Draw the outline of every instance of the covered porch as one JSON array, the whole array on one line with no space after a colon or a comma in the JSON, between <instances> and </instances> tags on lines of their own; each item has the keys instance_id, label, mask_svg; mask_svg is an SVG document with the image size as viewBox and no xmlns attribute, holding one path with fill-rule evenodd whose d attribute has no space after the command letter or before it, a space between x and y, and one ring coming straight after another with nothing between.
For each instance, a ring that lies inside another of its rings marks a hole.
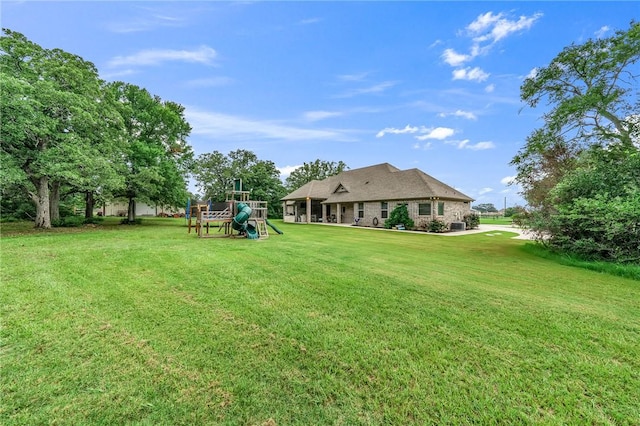
<instances>
[{"instance_id":1,"label":"covered porch","mask_svg":"<svg viewBox=\"0 0 640 426\"><path fill-rule=\"evenodd\" d=\"M283 203L284 222L293 223L352 223L354 216L354 208L352 203L347 204L337 203L329 203L325 204L322 199L315 199L308 197L309 198L296 200L288 200Z\"/></svg>"}]
</instances>

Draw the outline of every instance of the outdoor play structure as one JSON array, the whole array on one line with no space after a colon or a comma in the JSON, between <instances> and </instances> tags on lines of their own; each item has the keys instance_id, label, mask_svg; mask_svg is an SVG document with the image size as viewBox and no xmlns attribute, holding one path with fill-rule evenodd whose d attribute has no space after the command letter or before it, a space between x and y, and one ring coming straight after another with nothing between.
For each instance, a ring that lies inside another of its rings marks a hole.
<instances>
[{"instance_id":1,"label":"outdoor play structure","mask_svg":"<svg viewBox=\"0 0 640 426\"><path fill-rule=\"evenodd\" d=\"M191 200L188 200L186 211L188 224L188 234L193 227L198 236L203 238L212 237L245 237L249 239L264 239L269 237L267 226L271 227L278 235L283 233L267 219L267 202L249 200L249 191L242 191L242 179L235 179L233 189L226 192L226 201L221 203L214 203L210 201L191 204Z\"/></svg>"}]
</instances>

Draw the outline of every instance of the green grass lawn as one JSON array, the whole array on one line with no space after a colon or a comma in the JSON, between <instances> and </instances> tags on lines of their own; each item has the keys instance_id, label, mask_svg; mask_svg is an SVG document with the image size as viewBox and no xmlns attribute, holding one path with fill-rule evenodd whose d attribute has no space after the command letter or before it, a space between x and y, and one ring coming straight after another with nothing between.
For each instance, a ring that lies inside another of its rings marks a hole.
<instances>
[{"instance_id":1,"label":"green grass lawn","mask_svg":"<svg viewBox=\"0 0 640 426\"><path fill-rule=\"evenodd\" d=\"M7 424L281 425L474 424L640 424L640 281L567 266L533 255L522 240L511 240L508 232L454 237L329 226L274 223L285 232L265 240L203 239L187 234L183 219L146 220L141 226L112 226L52 232L9 232L19 225L3 224L1 244L0 423Z\"/></svg>"},{"instance_id":2,"label":"green grass lawn","mask_svg":"<svg viewBox=\"0 0 640 426\"><path fill-rule=\"evenodd\" d=\"M511 217L493 217L481 216L480 219L480 224L497 225L512 225L513 221Z\"/></svg>"}]
</instances>

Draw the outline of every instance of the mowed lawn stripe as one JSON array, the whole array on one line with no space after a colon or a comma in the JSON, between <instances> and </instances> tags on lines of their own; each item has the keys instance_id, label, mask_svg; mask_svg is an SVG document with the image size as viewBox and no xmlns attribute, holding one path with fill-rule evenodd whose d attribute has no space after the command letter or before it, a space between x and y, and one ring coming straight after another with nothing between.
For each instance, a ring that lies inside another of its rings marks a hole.
<instances>
[{"instance_id":1,"label":"mowed lawn stripe","mask_svg":"<svg viewBox=\"0 0 640 426\"><path fill-rule=\"evenodd\" d=\"M10 424L59 423L191 424L195 423L260 424L271 421L277 424L486 423L639 423L640 417L636 396L640 391L640 297L639 282L563 265L530 254L509 233L444 238L439 236L312 225L277 224L285 233L259 242L240 239L198 239L176 220L149 221L149 225L91 230L83 233L12 236L2 238L2 415Z\"/></svg>"}]
</instances>

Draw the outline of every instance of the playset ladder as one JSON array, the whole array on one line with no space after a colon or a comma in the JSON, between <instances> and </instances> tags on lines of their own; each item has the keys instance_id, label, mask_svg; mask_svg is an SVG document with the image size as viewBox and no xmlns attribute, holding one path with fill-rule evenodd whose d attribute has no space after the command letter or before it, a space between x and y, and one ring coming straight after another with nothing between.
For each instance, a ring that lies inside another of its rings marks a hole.
<instances>
[{"instance_id":1,"label":"playset ladder","mask_svg":"<svg viewBox=\"0 0 640 426\"><path fill-rule=\"evenodd\" d=\"M259 236L260 239L265 239L269 237L267 228L265 220L261 219L257 219L256 221L257 229Z\"/></svg>"}]
</instances>

